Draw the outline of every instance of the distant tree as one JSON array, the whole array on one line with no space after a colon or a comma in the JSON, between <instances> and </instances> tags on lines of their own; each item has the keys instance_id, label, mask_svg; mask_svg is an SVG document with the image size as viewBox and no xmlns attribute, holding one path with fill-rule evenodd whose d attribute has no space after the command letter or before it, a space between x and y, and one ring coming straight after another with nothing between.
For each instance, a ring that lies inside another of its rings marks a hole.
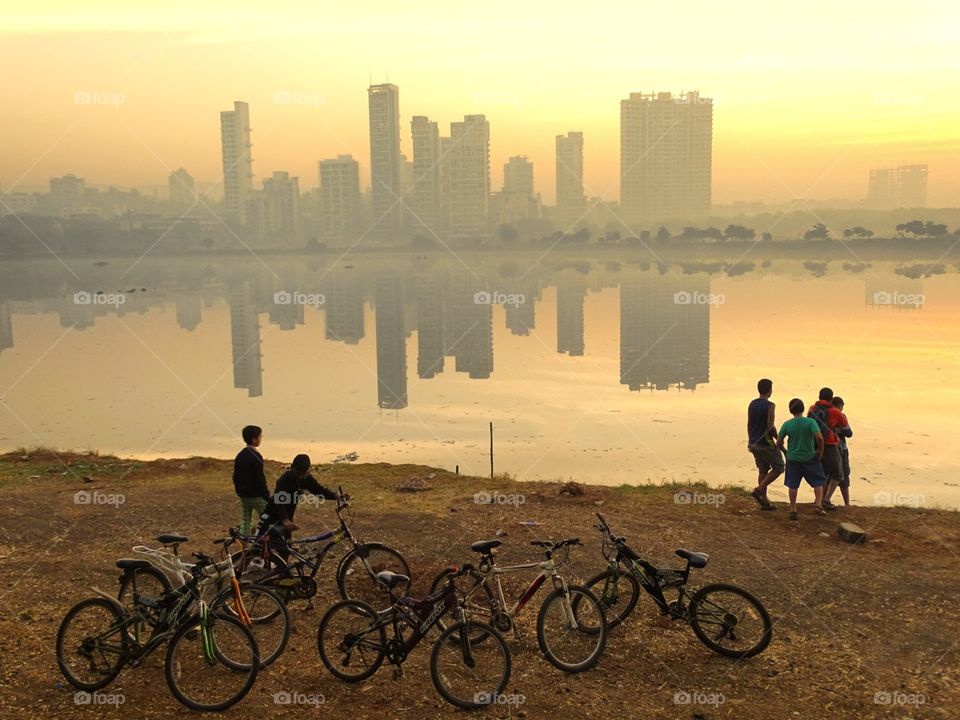
<instances>
[{"instance_id":1,"label":"distant tree","mask_svg":"<svg viewBox=\"0 0 960 720\"><path fill-rule=\"evenodd\" d=\"M754 230L741 225L731 224L723 231L723 236L729 240L752 240L756 234Z\"/></svg>"},{"instance_id":2,"label":"distant tree","mask_svg":"<svg viewBox=\"0 0 960 720\"><path fill-rule=\"evenodd\" d=\"M645 243L649 241L651 235L650 231L645 229L640 232L639 238L641 242Z\"/></svg>"},{"instance_id":3,"label":"distant tree","mask_svg":"<svg viewBox=\"0 0 960 720\"><path fill-rule=\"evenodd\" d=\"M327 248L326 244L320 242L314 237L307 241L305 248L308 252L324 252Z\"/></svg>"},{"instance_id":4,"label":"distant tree","mask_svg":"<svg viewBox=\"0 0 960 720\"><path fill-rule=\"evenodd\" d=\"M874 236L874 232L861 226L857 226L845 229L842 234L846 238L868 238Z\"/></svg>"},{"instance_id":5,"label":"distant tree","mask_svg":"<svg viewBox=\"0 0 960 720\"><path fill-rule=\"evenodd\" d=\"M927 220L924 227L926 235L930 237L944 237L947 233L947 226L944 224L937 224Z\"/></svg>"},{"instance_id":6,"label":"distant tree","mask_svg":"<svg viewBox=\"0 0 960 720\"><path fill-rule=\"evenodd\" d=\"M669 242L672 237L670 232L665 226L661 226L658 231L656 237L656 241L661 244L665 244Z\"/></svg>"},{"instance_id":7,"label":"distant tree","mask_svg":"<svg viewBox=\"0 0 960 720\"><path fill-rule=\"evenodd\" d=\"M824 223L817 223L807 231L806 231L803 237L804 240L828 240L830 237L830 231Z\"/></svg>"},{"instance_id":8,"label":"distant tree","mask_svg":"<svg viewBox=\"0 0 960 720\"><path fill-rule=\"evenodd\" d=\"M717 241L723 240L724 236L722 231L715 227L711 226L701 231L701 237L705 239L709 239Z\"/></svg>"},{"instance_id":9,"label":"distant tree","mask_svg":"<svg viewBox=\"0 0 960 720\"><path fill-rule=\"evenodd\" d=\"M435 248L437 242L432 238L419 234L412 239L411 248L415 250L429 250Z\"/></svg>"},{"instance_id":10,"label":"distant tree","mask_svg":"<svg viewBox=\"0 0 960 720\"><path fill-rule=\"evenodd\" d=\"M688 226L684 227L679 237L684 240L695 239L702 237L702 232L699 228Z\"/></svg>"},{"instance_id":11,"label":"distant tree","mask_svg":"<svg viewBox=\"0 0 960 720\"><path fill-rule=\"evenodd\" d=\"M513 225L507 224L501 224L497 229L497 234L500 241L506 245L511 245L515 243L519 236L518 230Z\"/></svg>"},{"instance_id":12,"label":"distant tree","mask_svg":"<svg viewBox=\"0 0 960 720\"><path fill-rule=\"evenodd\" d=\"M915 237L919 237L926 234L926 226L924 222L920 220L913 220L906 223L897 224L895 228L898 235L902 236L907 232Z\"/></svg>"},{"instance_id":13,"label":"distant tree","mask_svg":"<svg viewBox=\"0 0 960 720\"><path fill-rule=\"evenodd\" d=\"M773 237L772 233L768 232L763 232L761 236L761 240L764 242L770 242L772 241Z\"/></svg>"}]
</instances>

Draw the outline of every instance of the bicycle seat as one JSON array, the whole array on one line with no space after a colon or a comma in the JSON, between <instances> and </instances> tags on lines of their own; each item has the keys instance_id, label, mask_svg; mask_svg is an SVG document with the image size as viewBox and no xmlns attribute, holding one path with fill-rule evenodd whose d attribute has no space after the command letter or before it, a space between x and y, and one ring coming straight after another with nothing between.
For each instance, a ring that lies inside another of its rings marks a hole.
<instances>
[{"instance_id":1,"label":"bicycle seat","mask_svg":"<svg viewBox=\"0 0 960 720\"><path fill-rule=\"evenodd\" d=\"M164 545L178 544L183 543L190 539L186 536L170 533L172 534L161 534L156 537L157 541Z\"/></svg>"},{"instance_id":2,"label":"bicycle seat","mask_svg":"<svg viewBox=\"0 0 960 720\"><path fill-rule=\"evenodd\" d=\"M676 550L676 555L687 560L692 568L701 568L705 567L709 559L709 555L705 553L700 553L683 549Z\"/></svg>"},{"instance_id":3,"label":"bicycle seat","mask_svg":"<svg viewBox=\"0 0 960 720\"><path fill-rule=\"evenodd\" d=\"M140 559L121 559L116 561L116 567L124 570L131 569L142 569L151 567L151 563L149 561Z\"/></svg>"},{"instance_id":4,"label":"bicycle seat","mask_svg":"<svg viewBox=\"0 0 960 720\"><path fill-rule=\"evenodd\" d=\"M488 540L486 541L482 541L474 542L471 546L471 550L483 554L487 554L495 548L501 546L503 543L499 540Z\"/></svg>"},{"instance_id":5,"label":"bicycle seat","mask_svg":"<svg viewBox=\"0 0 960 720\"><path fill-rule=\"evenodd\" d=\"M379 583L385 587L391 589L398 585L409 582L410 578L408 576L388 571L381 571L375 576L378 583Z\"/></svg>"}]
</instances>

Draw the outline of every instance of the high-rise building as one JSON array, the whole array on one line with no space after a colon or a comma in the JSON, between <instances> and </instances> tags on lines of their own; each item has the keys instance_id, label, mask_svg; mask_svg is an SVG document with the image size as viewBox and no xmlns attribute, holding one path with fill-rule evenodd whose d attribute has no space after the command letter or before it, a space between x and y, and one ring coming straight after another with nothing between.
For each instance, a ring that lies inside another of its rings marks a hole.
<instances>
[{"instance_id":1,"label":"high-rise building","mask_svg":"<svg viewBox=\"0 0 960 720\"><path fill-rule=\"evenodd\" d=\"M182 210L188 209L197 202L193 178L183 167L171 172L168 178L169 198L170 205L177 209Z\"/></svg>"},{"instance_id":2,"label":"high-rise building","mask_svg":"<svg viewBox=\"0 0 960 720\"><path fill-rule=\"evenodd\" d=\"M445 359L444 350L443 319L443 296L441 280L435 273L418 276L416 280L416 309L418 348L417 371L420 378L427 379L443 372Z\"/></svg>"},{"instance_id":3,"label":"high-rise building","mask_svg":"<svg viewBox=\"0 0 960 720\"><path fill-rule=\"evenodd\" d=\"M676 98L667 91L653 94L631 93L629 98L621 101L620 149L621 211L625 222L638 224L671 219L691 220L709 215L711 207L712 128L713 102L693 91Z\"/></svg>"},{"instance_id":4,"label":"high-rise building","mask_svg":"<svg viewBox=\"0 0 960 720\"><path fill-rule=\"evenodd\" d=\"M353 242L358 236L361 216L361 201L359 173L359 163L349 155L340 155L336 158L320 161L319 166L320 188L320 213L321 235L324 241L344 244Z\"/></svg>"},{"instance_id":5,"label":"high-rise building","mask_svg":"<svg viewBox=\"0 0 960 720\"><path fill-rule=\"evenodd\" d=\"M373 221L371 234L381 240L394 239L402 228L404 209L402 199L399 105L399 88L392 84L379 84L368 87L369 126L371 166L371 198Z\"/></svg>"},{"instance_id":6,"label":"high-rise building","mask_svg":"<svg viewBox=\"0 0 960 720\"><path fill-rule=\"evenodd\" d=\"M230 308L234 387L238 389L247 389L249 398L262 396L263 390L262 381L261 342L259 318L254 302L253 294L249 283L241 282L232 289L229 300Z\"/></svg>"},{"instance_id":7,"label":"high-rise building","mask_svg":"<svg viewBox=\"0 0 960 720\"><path fill-rule=\"evenodd\" d=\"M927 179L928 167L925 163L887 168L874 169L870 171L868 193L868 202L872 207L883 209L925 207L927 200Z\"/></svg>"},{"instance_id":8,"label":"high-rise building","mask_svg":"<svg viewBox=\"0 0 960 720\"><path fill-rule=\"evenodd\" d=\"M584 213L583 156L583 133L571 131L564 135L556 135L556 206L558 218L563 224L576 224Z\"/></svg>"},{"instance_id":9,"label":"high-rise building","mask_svg":"<svg viewBox=\"0 0 960 720\"><path fill-rule=\"evenodd\" d=\"M406 368L406 328L404 314L404 292L402 275L398 272L384 272L377 276L375 292L378 402L380 408L393 409L402 409L408 406Z\"/></svg>"},{"instance_id":10,"label":"high-rise building","mask_svg":"<svg viewBox=\"0 0 960 720\"><path fill-rule=\"evenodd\" d=\"M325 335L326 339L352 344L358 344L365 334L364 315L364 296L362 284L356 273L349 270L337 270L327 275L323 291L325 298L324 307L326 312Z\"/></svg>"},{"instance_id":11,"label":"high-rise building","mask_svg":"<svg viewBox=\"0 0 960 720\"><path fill-rule=\"evenodd\" d=\"M297 177L290 177L287 171L275 171L271 177L263 179L263 189L257 198L255 223L261 238L271 247L288 247L297 248L302 245L302 227L301 223L299 183Z\"/></svg>"},{"instance_id":12,"label":"high-rise building","mask_svg":"<svg viewBox=\"0 0 960 720\"><path fill-rule=\"evenodd\" d=\"M520 219L538 217L540 208L539 198L534 191L534 170L533 163L525 156L514 156L509 158L503 168L504 178L502 189L498 202L498 216L497 221L501 223L511 223Z\"/></svg>"},{"instance_id":13,"label":"high-rise building","mask_svg":"<svg viewBox=\"0 0 960 720\"><path fill-rule=\"evenodd\" d=\"M248 204L253 191L253 178L251 133L248 103L237 100L234 104L234 111L221 111L221 132L224 202L225 212L229 221L241 226L247 224Z\"/></svg>"},{"instance_id":14,"label":"high-rise building","mask_svg":"<svg viewBox=\"0 0 960 720\"><path fill-rule=\"evenodd\" d=\"M87 209L86 197L87 191L84 178L79 178L71 173L60 178L51 178L49 182L50 186L50 199L52 213L57 216L66 217L75 214L84 213Z\"/></svg>"},{"instance_id":15,"label":"high-rise building","mask_svg":"<svg viewBox=\"0 0 960 720\"><path fill-rule=\"evenodd\" d=\"M441 235L444 231L442 224L441 181L442 164L441 157L441 147L438 124L423 116L414 116L411 121L411 126L413 153L413 185L410 193L409 202L412 212L412 219L414 230L423 229L429 234Z\"/></svg>"},{"instance_id":16,"label":"high-rise building","mask_svg":"<svg viewBox=\"0 0 960 720\"><path fill-rule=\"evenodd\" d=\"M449 158L450 236L457 238L473 238L489 234L490 165L489 160L490 126L484 115L467 115L462 122L451 123Z\"/></svg>"}]
</instances>

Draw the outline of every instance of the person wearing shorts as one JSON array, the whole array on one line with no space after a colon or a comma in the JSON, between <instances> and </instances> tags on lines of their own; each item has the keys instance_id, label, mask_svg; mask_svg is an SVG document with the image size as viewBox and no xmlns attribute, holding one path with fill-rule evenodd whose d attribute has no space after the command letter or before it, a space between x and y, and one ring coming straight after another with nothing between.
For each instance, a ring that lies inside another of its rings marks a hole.
<instances>
[{"instance_id":1,"label":"person wearing shorts","mask_svg":"<svg viewBox=\"0 0 960 720\"><path fill-rule=\"evenodd\" d=\"M771 511L776 509L767 497L767 488L784 470L783 457L776 444L775 404L769 400L773 390L773 382L765 377L757 382L759 397L749 402L747 417L748 449L753 455L758 472L758 484L751 494L763 510Z\"/></svg>"},{"instance_id":2,"label":"person wearing shorts","mask_svg":"<svg viewBox=\"0 0 960 720\"><path fill-rule=\"evenodd\" d=\"M785 484L788 489L790 506L790 520L797 520L797 495L802 479L814 488L815 498L814 508L818 514L824 514L823 503L824 490L827 480L821 462L824 452L824 440L817 422L812 418L804 417L804 403L797 397L789 402L789 409L793 417L785 422L780 430L777 442L778 448L786 453Z\"/></svg>"},{"instance_id":3,"label":"person wearing shorts","mask_svg":"<svg viewBox=\"0 0 960 720\"><path fill-rule=\"evenodd\" d=\"M851 428L844 412L845 403L842 397L834 395L832 405L843 414L843 425L837 428L837 433L839 442L838 446L841 458L842 476L841 480L838 486L840 490L846 507L851 505L849 489L851 472L849 457L849 450L847 444L847 438L853 437L853 432ZM830 502L831 496L825 495L825 501Z\"/></svg>"},{"instance_id":4,"label":"person wearing shorts","mask_svg":"<svg viewBox=\"0 0 960 720\"><path fill-rule=\"evenodd\" d=\"M828 387L820 389L818 401L809 408L807 415L811 417L817 416L821 420L816 420L824 438L824 449L822 465L828 481L824 494L824 508L830 512L837 508L831 501L832 496L837 487L841 486L843 479L843 468L839 443L839 435L847 426L847 421L845 415L831 404L834 396L832 389Z\"/></svg>"}]
</instances>

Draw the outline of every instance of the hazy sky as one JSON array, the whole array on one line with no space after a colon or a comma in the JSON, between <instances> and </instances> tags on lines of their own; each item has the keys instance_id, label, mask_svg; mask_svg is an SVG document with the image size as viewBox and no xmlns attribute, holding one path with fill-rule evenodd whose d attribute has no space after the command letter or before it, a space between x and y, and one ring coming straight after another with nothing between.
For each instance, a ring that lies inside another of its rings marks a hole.
<instances>
[{"instance_id":1,"label":"hazy sky","mask_svg":"<svg viewBox=\"0 0 960 720\"><path fill-rule=\"evenodd\" d=\"M442 133L466 113L485 113L491 122L493 188L499 189L506 157L527 153L535 163L537 189L553 203L554 135L571 130L584 131L587 194L618 198L619 100L632 91L697 90L714 99L714 202L865 196L869 167L912 162L930 164L930 205L960 205L960 11L942 1L883 2L814 0L797 5L737 0L662 4L610 1L591 6L578 2L381 2L343 3L291 1L272 3L167 0L162 2L9 0L0 5L0 144L0 177L4 190L42 190L51 176L75 172L94 185L165 186L168 171L184 165L199 182L219 179L219 112L240 98L251 103L256 181L279 169L299 175L302 189L317 186L316 160L350 152L363 163L363 184L369 181L365 90L371 79L399 84L405 153L410 153L409 117L421 113L441 122Z\"/></svg>"}]
</instances>

